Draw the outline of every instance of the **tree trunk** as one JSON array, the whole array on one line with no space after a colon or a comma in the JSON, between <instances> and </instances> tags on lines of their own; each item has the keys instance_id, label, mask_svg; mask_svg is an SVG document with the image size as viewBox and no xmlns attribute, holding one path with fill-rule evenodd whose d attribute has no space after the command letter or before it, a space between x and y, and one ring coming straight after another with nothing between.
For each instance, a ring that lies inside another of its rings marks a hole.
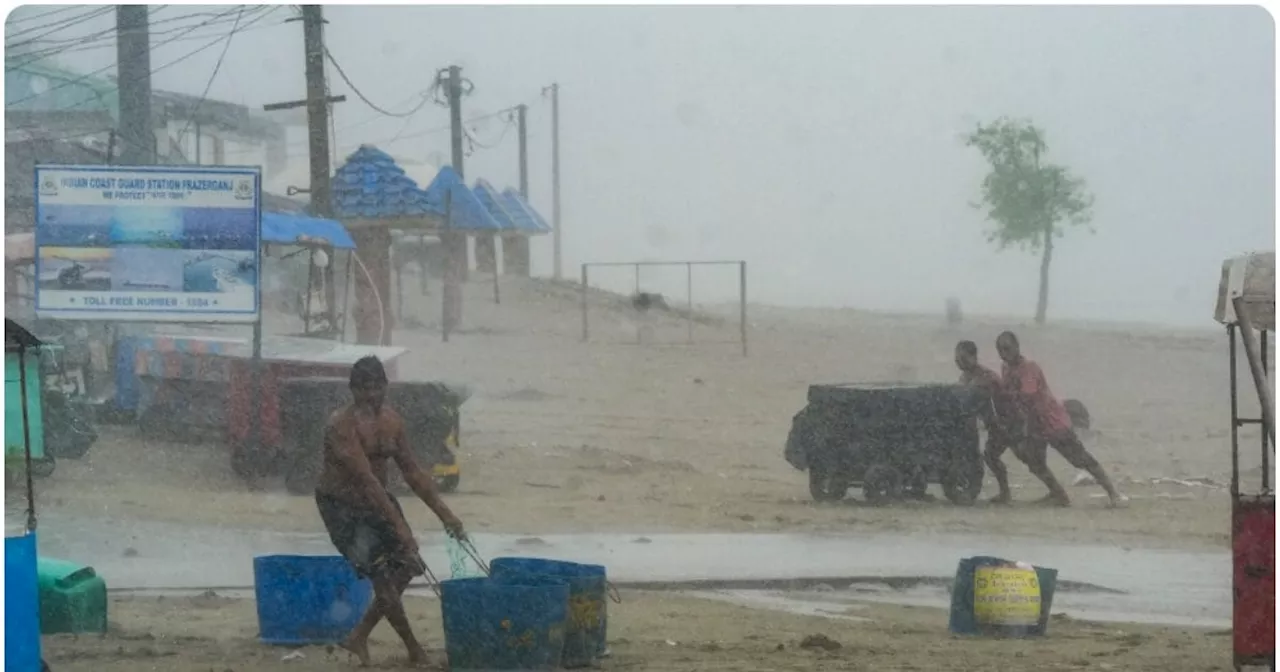
<instances>
[{"instance_id":1,"label":"tree trunk","mask_svg":"<svg viewBox=\"0 0 1280 672\"><path fill-rule=\"evenodd\" d=\"M1046 320L1049 290L1049 274L1053 251L1053 225L1051 221L1046 226L1044 233L1044 241L1042 258L1040 267L1039 290L1035 321L1039 325L1043 325Z\"/></svg>"}]
</instances>

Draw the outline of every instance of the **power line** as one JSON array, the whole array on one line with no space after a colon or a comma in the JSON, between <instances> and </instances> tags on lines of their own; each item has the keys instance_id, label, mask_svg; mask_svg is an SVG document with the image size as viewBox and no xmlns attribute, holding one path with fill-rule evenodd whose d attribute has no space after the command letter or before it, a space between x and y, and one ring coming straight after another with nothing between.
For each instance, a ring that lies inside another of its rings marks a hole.
<instances>
[{"instance_id":1,"label":"power line","mask_svg":"<svg viewBox=\"0 0 1280 672\"><path fill-rule=\"evenodd\" d=\"M20 69L51 56L98 50L113 47L116 29L112 27L95 33L61 40L44 40L51 44L18 55L25 60L11 66L6 66L6 72ZM221 14L206 12L200 12L152 22L151 27L204 16L215 17L196 26L200 28L214 27L234 20L238 22L239 15L227 19L225 12ZM183 33L168 42L173 42L208 39L211 35L189 35L191 26L187 25L149 32L152 39L178 32ZM151 13L154 14L168 6L162 6ZM271 24L260 28L273 27ZM278 9L277 5L270 10ZM264 9L258 6L257 11Z\"/></svg>"},{"instance_id":2,"label":"power line","mask_svg":"<svg viewBox=\"0 0 1280 672\"><path fill-rule=\"evenodd\" d=\"M25 17L11 18L6 22L10 25L16 25L35 20L43 19L80 8L76 6L63 6L63 7Z\"/></svg>"},{"instance_id":3,"label":"power line","mask_svg":"<svg viewBox=\"0 0 1280 672\"><path fill-rule=\"evenodd\" d=\"M11 102L6 102L6 108L11 107L36 98L56 90L81 83L104 73L116 66L114 62L92 72L64 81L45 90ZM152 74L177 64L221 42L226 37L220 37L215 40L151 71ZM152 50L176 40L176 36L152 46ZM188 28L186 32L191 32L210 23L206 22L199 25ZM264 8L260 7L250 11L273 11L276 7ZM91 97L68 107L74 108L93 99ZM239 11L237 7L241 8L244 6L236 6L224 13L229 15L232 11ZM260 14L252 23L262 18L266 14Z\"/></svg>"},{"instance_id":4,"label":"power line","mask_svg":"<svg viewBox=\"0 0 1280 672\"><path fill-rule=\"evenodd\" d=\"M47 35L67 27L80 24L108 14L114 10L114 6L106 6L88 10L82 14L23 29L10 34L6 34L5 40L8 47L20 46L24 42L8 43L24 35L50 28L50 30L39 34Z\"/></svg>"},{"instance_id":5,"label":"power line","mask_svg":"<svg viewBox=\"0 0 1280 672\"><path fill-rule=\"evenodd\" d=\"M180 132L177 139L178 146L182 147L185 136L192 123L193 119L206 98L218 74L239 26L240 21L244 14L245 6L240 6L231 29L226 36L223 48L216 62L212 72L196 105L188 116L183 128Z\"/></svg>"},{"instance_id":6,"label":"power line","mask_svg":"<svg viewBox=\"0 0 1280 672\"><path fill-rule=\"evenodd\" d=\"M358 98L371 108L387 116L400 118L409 117L415 114L425 106L430 99L428 95L423 95L422 99L417 106L406 112L400 113L388 111L369 100L354 84L344 71L328 49L326 47L325 52L325 56L335 68L341 78Z\"/></svg>"}]
</instances>

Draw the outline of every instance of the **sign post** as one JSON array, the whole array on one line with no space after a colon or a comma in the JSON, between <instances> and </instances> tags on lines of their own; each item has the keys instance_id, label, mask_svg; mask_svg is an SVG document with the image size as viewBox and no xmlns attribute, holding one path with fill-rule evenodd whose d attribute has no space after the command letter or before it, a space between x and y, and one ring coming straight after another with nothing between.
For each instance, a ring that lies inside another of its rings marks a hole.
<instances>
[{"instance_id":1,"label":"sign post","mask_svg":"<svg viewBox=\"0 0 1280 672\"><path fill-rule=\"evenodd\" d=\"M253 325L253 408L261 409L261 170L256 167L104 166L41 165L35 168L35 307L38 318L143 322L236 323ZM255 413L251 441L260 437L260 415Z\"/></svg>"}]
</instances>

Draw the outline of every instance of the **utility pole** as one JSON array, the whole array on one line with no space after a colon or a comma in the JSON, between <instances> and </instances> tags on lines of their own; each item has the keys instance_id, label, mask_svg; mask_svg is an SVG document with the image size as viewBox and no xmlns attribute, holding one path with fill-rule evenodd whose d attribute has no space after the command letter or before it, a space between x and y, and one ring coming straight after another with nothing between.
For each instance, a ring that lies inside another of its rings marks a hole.
<instances>
[{"instance_id":1,"label":"utility pole","mask_svg":"<svg viewBox=\"0 0 1280 672\"><path fill-rule=\"evenodd\" d=\"M309 134L310 184L310 200L312 213L318 217L329 217L331 209L330 160L327 89L324 66L325 54L322 5L305 5L301 7L304 33L305 69L307 96L306 102Z\"/></svg>"},{"instance_id":2,"label":"utility pole","mask_svg":"<svg viewBox=\"0 0 1280 672\"><path fill-rule=\"evenodd\" d=\"M560 174L559 112L558 83L554 83L550 86L552 111L552 169L553 191L552 216L553 236L553 277L558 280L562 279L562 236L561 213Z\"/></svg>"},{"instance_id":3,"label":"utility pole","mask_svg":"<svg viewBox=\"0 0 1280 672\"><path fill-rule=\"evenodd\" d=\"M268 104L263 106L264 112L307 107L310 178L309 188L296 191L309 193L311 215L326 218L332 216L329 120L329 104L346 101L345 96L328 96L325 69L324 21L322 7L317 5L303 5L300 10L304 33L304 57L307 98L303 100ZM336 291L332 261L323 271L326 304L331 329L336 323ZM215 143L215 163L222 163L218 158L219 146ZM372 331L368 326L362 330L358 322L357 333Z\"/></svg>"},{"instance_id":4,"label":"utility pole","mask_svg":"<svg viewBox=\"0 0 1280 672\"><path fill-rule=\"evenodd\" d=\"M118 107L122 148L120 163L124 165L142 165L155 163L157 158L155 133L152 124L151 70L148 7L144 5L118 5L117 11Z\"/></svg>"},{"instance_id":5,"label":"utility pole","mask_svg":"<svg viewBox=\"0 0 1280 672\"><path fill-rule=\"evenodd\" d=\"M528 277L530 273L529 238L516 232L504 238L503 251L504 273ZM522 198L528 201L528 163L527 140L527 105L521 104L517 106L518 146L519 192Z\"/></svg>"},{"instance_id":6,"label":"utility pole","mask_svg":"<svg viewBox=\"0 0 1280 672\"><path fill-rule=\"evenodd\" d=\"M463 313L461 283L465 280L467 268L467 248L465 235L452 229L454 208L446 206L446 220L442 240L445 253L445 271L443 277L443 329L445 333L456 330L461 322ZM446 87L450 113L451 137L451 163L461 182L465 185L463 134L461 100L463 92L461 70L460 66L449 66Z\"/></svg>"}]
</instances>

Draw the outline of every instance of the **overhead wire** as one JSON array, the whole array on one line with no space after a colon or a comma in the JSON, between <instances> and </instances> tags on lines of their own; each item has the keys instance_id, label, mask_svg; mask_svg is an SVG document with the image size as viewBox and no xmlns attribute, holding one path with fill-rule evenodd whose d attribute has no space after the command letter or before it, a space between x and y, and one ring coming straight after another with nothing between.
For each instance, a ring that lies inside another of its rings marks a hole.
<instances>
[{"instance_id":1,"label":"overhead wire","mask_svg":"<svg viewBox=\"0 0 1280 672\"><path fill-rule=\"evenodd\" d=\"M6 101L6 108L11 107L63 88L84 82L94 77L101 75L117 65L113 62L103 67L83 75L66 80L52 86L45 90L14 101ZM187 59L220 43L227 36L222 36L172 61L151 70L150 74L154 74L186 60ZM264 12L269 13L277 7L258 7L249 11ZM176 37L151 46L152 51L177 39ZM259 13L246 27L255 23L267 14ZM208 22L188 28L186 32L190 32L205 26ZM68 107L74 108L92 99L95 95ZM225 14L237 11L240 6L235 6Z\"/></svg>"},{"instance_id":2,"label":"overhead wire","mask_svg":"<svg viewBox=\"0 0 1280 672\"><path fill-rule=\"evenodd\" d=\"M428 96L424 96L417 106L405 112L393 112L385 109L374 103L359 90L345 72L330 51L325 47L325 56L334 67L340 77L358 98L371 108L387 116L401 118L412 116L424 107L430 100Z\"/></svg>"},{"instance_id":3,"label":"overhead wire","mask_svg":"<svg viewBox=\"0 0 1280 672\"><path fill-rule=\"evenodd\" d=\"M82 6L67 5L59 8L25 17L12 17L7 20L7 25L16 25L39 19L45 19L51 16L82 8Z\"/></svg>"},{"instance_id":4,"label":"overhead wire","mask_svg":"<svg viewBox=\"0 0 1280 672\"><path fill-rule=\"evenodd\" d=\"M39 34L48 35L63 29L89 21L114 11L114 6L104 6L90 9L82 14L23 29L12 33L6 33L5 37L6 47L11 49L29 42L30 37L27 41L17 40L22 36L48 28L53 29Z\"/></svg>"},{"instance_id":5,"label":"overhead wire","mask_svg":"<svg viewBox=\"0 0 1280 672\"><path fill-rule=\"evenodd\" d=\"M56 43L49 46L43 46L20 54L15 57L25 59L13 65L6 64L6 71L18 70L40 60L55 56L92 51L115 47L116 28L112 27L95 33L56 41L44 41ZM154 39L177 32L182 34L164 43L209 39L209 34L191 34L190 25L173 27L163 30L150 30L158 25L205 16L216 17L199 24L197 28L211 28L235 20L235 17L226 17L227 12L221 13L200 12L151 22L149 26L149 37ZM258 28L267 28L277 24L269 24ZM255 7L255 11L261 11L267 8ZM278 6L266 10L274 11Z\"/></svg>"},{"instance_id":6,"label":"overhead wire","mask_svg":"<svg viewBox=\"0 0 1280 672\"><path fill-rule=\"evenodd\" d=\"M192 110L177 138L178 147L186 147L183 143L187 132L191 126L194 118L207 97L211 88L219 73L244 13L246 7L242 5L237 13L235 20L223 43L223 48L215 64L211 74L195 106ZM198 162L201 157L196 157Z\"/></svg>"}]
</instances>

